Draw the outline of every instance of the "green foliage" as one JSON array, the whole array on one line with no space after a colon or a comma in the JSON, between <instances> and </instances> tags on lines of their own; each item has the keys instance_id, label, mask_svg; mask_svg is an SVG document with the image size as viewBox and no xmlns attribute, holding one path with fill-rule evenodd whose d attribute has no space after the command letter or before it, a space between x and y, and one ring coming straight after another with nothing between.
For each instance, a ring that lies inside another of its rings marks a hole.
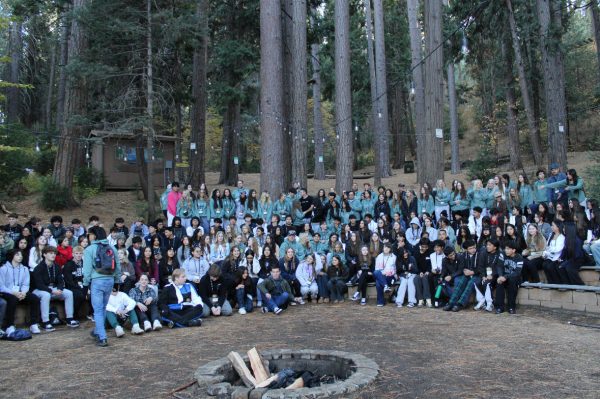
<instances>
[{"instance_id":1,"label":"green foliage","mask_svg":"<svg viewBox=\"0 0 600 399\"><path fill-rule=\"evenodd\" d=\"M85 199L93 197L97 195L102 191L104 191L105 181L103 174L94 168L89 167L85 167L77 170L74 177L75 183L75 194L80 202Z\"/></svg>"},{"instance_id":2,"label":"green foliage","mask_svg":"<svg viewBox=\"0 0 600 399\"><path fill-rule=\"evenodd\" d=\"M467 173L469 180L473 180L478 178L485 182L496 174L496 157L489 138L484 138L476 158L469 166Z\"/></svg>"},{"instance_id":3,"label":"green foliage","mask_svg":"<svg viewBox=\"0 0 600 399\"><path fill-rule=\"evenodd\" d=\"M30 173L20 181L26 189L28 193L41 193L45 181L49 179L49 177L40 175L36 173Z\"/></svg>"},{"instance_id":4,"label":"green foliage","mask_svg":"<svg viewBox=\"0 0 600 399\"><path fill-rule=\"evenodd\" d=\"M55 211L65 209L69 207L70 201L68 189L56 183L50 178L46 178L42 180L41 195L39 201L41 207L47 211Z\"/></svg>"},{"instance_id":5,"label":"green foliage","mask_svg":"<svg viewBox=\"0 0 600 399\"><path fill-rule=\"evenodd\" d=\"M45 176L50 175L52 172L54 167L56 156L56 149L51 147L46 147L41 150L37 155L33 167L34 171L39 174Z\"/></svg>"},{"instance_id":6,"label":"green foliage","mask_svg":"<svg viewBox=\"0 0 600 399\"><path fill-rule=\"evenodd\" d=\"M585 189L586 197L589 198L600 199L600 161L597 155L590 155L590 165L585 170L586 177L585 180ZM600 145L600 138L597 137L594 141L593 145L590 148L597 151Z\"/></svg>"},{"instance_id":7,"label":"green foliage","mask_svg":"<svg viewBox=\"0 0 600 399\"><path fill-rule=\"evenodd\" d=\"M30 168L34 162L35 157L33 150L10 146L0 145L0 181L6 184L20 179L26 176L27 174L26 168Z\"/></svg>"}]
</instances>

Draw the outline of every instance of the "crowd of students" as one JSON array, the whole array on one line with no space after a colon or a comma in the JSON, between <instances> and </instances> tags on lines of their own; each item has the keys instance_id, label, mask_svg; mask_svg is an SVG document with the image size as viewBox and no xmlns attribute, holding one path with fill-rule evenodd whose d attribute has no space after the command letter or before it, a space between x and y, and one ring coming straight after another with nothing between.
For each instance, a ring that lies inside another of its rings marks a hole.
<instances>
[{"instance_id":1,"label":"crowd of students","mask_svg":"<svg viewBox=\"0 0 600 399\"><path fill-rule=\"evenodd\" d=\"M130 325L134 335L170 327L199 326L207 317L228 316L236 310L243 315L256 309L279 314L289 306L302 305L307 300L319 303L344 303L348 286L358 287L350 299L366 306L368 283L375 282L378 307L390 301L401 307L437 307L456 312L468 306L475 293L475 310L515 313L517 292L522 281L540 282L539 271L543 269L548 283L583 284L577 271L586 261L600 263L600 229L598 203L585 197L582 178L572 169L563 174L557 165L551 165L550 176L539 170L532 185L523 173L513 182L508 175L496 176L485 183L478 179L467 185L455 180L448 189L443 180L421 186L415 193L400 184L397 191L384 187L373 189L369 183L343 193L321 190L314 197L297 185L273 201L268 194L245 188L242 180L234 190L180 187L178 183L170 184L160 198L165 218L147 224L141 217L128 227L123 218L117 217L107 233L98 217L92 216L86 227L76 218L67 226L59 215L52 217L48 226L35 216L22 226L14 213L0 232L0 303L3 334L14 332L15 307L22 302L29 306L30 332L53 331L58 323L77 328L83 308L93 309L95 325L92 335L101 347L107 344L105 325L111 325L117 338L124 336L124 325ZM114 253L114 268L107 274L98 269L109 249ZM51 307L51 299L64 301L66 320L61 321Z\"/></svg>"}]
</instances>

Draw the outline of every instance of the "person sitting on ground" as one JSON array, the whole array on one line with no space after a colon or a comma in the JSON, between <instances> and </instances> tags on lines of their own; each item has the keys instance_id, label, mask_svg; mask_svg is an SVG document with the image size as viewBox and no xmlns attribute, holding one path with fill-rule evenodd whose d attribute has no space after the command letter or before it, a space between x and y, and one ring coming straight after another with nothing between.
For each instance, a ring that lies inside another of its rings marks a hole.
<instances>
[{"instance_id":1,"label":"person sitting on ground","mask_svg":"<svg viewBox=\"0 0 600 399\"><path fill-rule=\"evenodd\" d=\"M194 247L192 253L192 257L185 261L182 267L186 272L186 274L189 283L193 284L197 291L199 290L200 281L208 271L210 266L206 260L202 256L202 247Z\"/></svg>"},{"instance_id":2,"label":"person sitting on ground","mask_svg":"<svg viewBox=\"0 0 600 399\"><path fill-rule=\"evenodd\" d=\"M129 292L129 297L136 302L135 312L139 321L143 326L145 332L160 330L162 326L160 322L160 317L158 309L158 298L156 293L153 289L149 288L149 279L148 275L144 274L140 277L138 286L132 288Z\"/></svg>"},{"instance_id":3,"label":"person sitting on ground","mask_svg":"<svg viewBox=\"0 0 600 399\"><path fill-rule=\"evenodd\" d=\"M498 277L496 291L496 314L504 313L506 291L508 291L508 311L511 315L516 313L516 300L519 286L521 282L521 273L524 261L522 255L518 254L518 244L512 241L505 244L505 252L504 261L497 270Z\"/></svg>"},{"instance_id":4,"label":"person sitting on ground","mask_svg":"<svg viewBox=\"0 0 600 399\"><path fill-rule=\"evenodd\" d=\"M344 295L347 288L346 286L346 282L348 278L348 270L343 263L341 259L338 255L334 255L331 260L330 264L327 268L328 282L327 284L330 297L332 303L344 302Z\"/></svg>"},{"instance_id":5,"label":"person sitting on ground","mask_svg":"<svg viewBox=\"0 0 600 399\"><path fill-rule=\"evenodd\" d=\"M300 286L303 301L305 299L310 295L312 301L317 298L318 290L318 286L316 280L317 275L315 267L315 262L314 255L308 254L304 259L298 266L295 274Z\"/></svg>"},{"instance_id":6,"label":"person sitting on ground","mask_svg":"<svg viewBox=\"0 0 600 399\"><path fill-rule=\"evenodd\" d=\"M115 284L106 307L106 322L115 330L115 334L118 339L125 334L123 327L128 318L132 326L131 333L135 335L144 333L144 330L139 325L137 316L135 310L136 302L126 294L120 291L120 284Z\"/></svg>"},{"instance_id":7,"label":"person sitting on ground","mask_svg":"<svg viewBox=\"0 0 600 399\"><path fill-rule=\"evenodd\" d=\"M208 317L209 315L218 316L230 316L232 313L232 307L227 298L227 286L221 274L220 266L213 264L202 278L199 285L199 293L203 302L203 317Z\"/></svg>"},{"instance_id":8,"label":"person sitting on ground","mask_svg":"<svg viewBox=\"0 0 600 399\"><path fill-rule=\"evenodd\" d=\"M281 276L281 270L279 264L273 264L271 267L271 274L259 284L258 288L261 292L261 296L263 297L263 301L266 306L262 308L263 313L272 312L277 315L281 314L294 299L294 294L286 279Z\"/></svg>"},{"instance_id":9,"label":"person sitting on ground","mask_svg":"<svg viewBox=\"0 0 600 399\"><path fill-rule=\"evenodd\" d=\"M187 278L184 269L174 269L172 276L173 283L164 287L160 294L159 305L163 321L166 322L169 328L178 327L188 327L201 326L202 322L203 308L203 301L196 291L192 284L186 283Z\"/></svg>"},{"instance_id":10,"label":"person sitting on ground","mask_svg":"<svg viewBox=\"0 0 600 399\"><path fill-rule=\"evenodd\" d=\"M33 282L33 294L40 298L40 304L42 323L45 330L48 332L56 330L50 320L50 299L61 300L65 302L66 325L72 328L79 327L79 322L73 318L74 313L73 292L67 289L66 290L63 276L59 267L55 264L55 260L57 251L55 247L49 246L42 251L43 259L35 268L32 274Z\"/></svg>"},{"instance_id":11,"label":"person sitting on ground","mask_svg":"<svg viewBox=\"0 0 600 399\"><path fill-rule=\"evenodd\" d=\"M242 315L252 312L253 308L253 284L252 280L249 275L247 267L241 266L236 273L236 276L234 282L237 303L239 308L238 312Z\"/></svg>"},{"instance_id":12,"label":"person sitting on ground","mask_svg":"<svg viewBox=\"0 0 600 399\"><path fill-rule=\"evenodd\" d=\"M3 320L0 317L0 323L8 336L15 331L15 311L18 304L26 302L29 306L29 315L30 331L34 334L39 334L40 301L38 297L34 295L30 292L30 276L28 267L22 265L23 257L23 252L19 249L13 249L7 255L7 263L0 268L0 298L6 302L6 309Z\"/></svg>"},{"instance_id":13,"label":"person sitting on ground","mask_svg":"<svg viewBox=\"0 0 600 399\"><path fill-rule=\"evenodd\" d=\"M455 286L452 296L444 309L446 311L458 312L465 307L474 289L474 285L479 282L480 276L480 271L477 262L477 249L475 240L468 239L463 244L463 248L465 251L459 256L459 265L458 274L455 278Z\"/></svg>"}]
</instances>

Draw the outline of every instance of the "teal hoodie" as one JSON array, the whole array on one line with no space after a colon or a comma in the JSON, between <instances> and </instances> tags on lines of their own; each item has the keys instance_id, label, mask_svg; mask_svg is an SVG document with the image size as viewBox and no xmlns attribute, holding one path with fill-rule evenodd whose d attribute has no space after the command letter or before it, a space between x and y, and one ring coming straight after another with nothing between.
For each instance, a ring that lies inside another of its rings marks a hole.
<instances>
[{"instance_id":1,"label":"teal hoodie","mask_svg":"<svg viewBox=\"0 0 600 399\"><path fill-rule=\"evenodd\" d=\"M110 277L108 275L97 273L94 266L98 243L109 244L107 239L93 241L84 251L83 258L83 286L89 286L94 278ZM111 245L111 247L115 255L115 270L113 274L114 282L118 283L120 279L121 273L120 261L119 260L116 248Z\"/></svg>"}]
</instances>

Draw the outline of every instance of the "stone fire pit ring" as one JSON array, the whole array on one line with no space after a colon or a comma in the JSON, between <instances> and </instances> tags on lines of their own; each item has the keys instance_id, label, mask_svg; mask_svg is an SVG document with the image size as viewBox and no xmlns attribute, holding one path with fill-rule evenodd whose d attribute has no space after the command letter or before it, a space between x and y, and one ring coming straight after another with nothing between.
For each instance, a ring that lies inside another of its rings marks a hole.
<instances>
[{"instance_id":1,"label":"stone fire pit ring","mask_svg":"<svg viewBox=\"0 0 600 399\"><path fill-rule=\"evenodd\" d=\"M196 370L195 375L200 390L206 392L208 397L246 399L278 399L305 398L309 399L341 397L360 390L375 380L379 373L379 366L372 360L360 354L339 351L317 350L299 350L284 349L280 350L263 350L259 353L275 367L276 371L289 367L296 369L317 369L327 374L335 375L341 379L335 383L325 384L318 387L293 389L289 390L283 389L249 388L240 383L239 378L228 358L224 357L203 365ZM247 356L242 356L243 360L249 365L249 360Z\"/></svg>"}]
</instances>

